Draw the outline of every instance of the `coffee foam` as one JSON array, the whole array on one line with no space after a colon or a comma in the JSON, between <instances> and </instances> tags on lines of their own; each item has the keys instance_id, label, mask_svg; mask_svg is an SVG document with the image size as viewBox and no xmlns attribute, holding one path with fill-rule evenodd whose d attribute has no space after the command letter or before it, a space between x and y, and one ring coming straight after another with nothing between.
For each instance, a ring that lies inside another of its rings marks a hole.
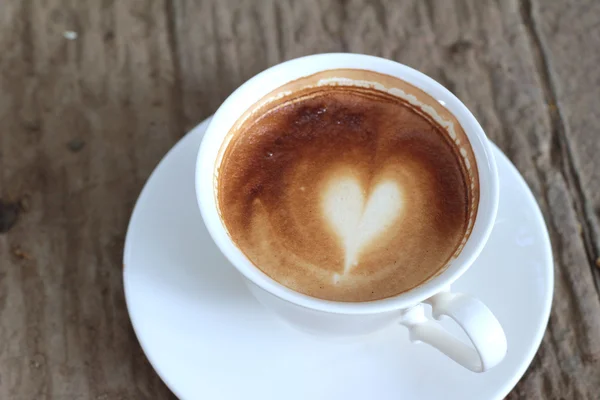
<instances>
[{"instance_id":1,"label":"coffee foam","mask_svg":"<svg viewBox=\"0 0 600 400\"><path fill-rule=\"evenodd\" d=\"M319 298L342 301L367 301L393 296L419 285L442 271L461 250L472 228L478 201L477 172L472 151L463 130L453 116L440 104L422 91L396 78L367 71L353 70L333 70L307 77L283 86L262 99L236 122L220 152L216 183L220 215L232 239L253 264L277 281L297 291Z\"/></svg>"}]
</instances>

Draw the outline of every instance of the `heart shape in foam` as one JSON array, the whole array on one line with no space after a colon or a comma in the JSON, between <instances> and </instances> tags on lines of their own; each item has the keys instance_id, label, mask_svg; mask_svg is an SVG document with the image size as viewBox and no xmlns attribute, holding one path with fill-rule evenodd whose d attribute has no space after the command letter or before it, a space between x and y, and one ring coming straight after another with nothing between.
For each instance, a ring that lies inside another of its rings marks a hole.
<instances>
[{"instance_id":1,"label":"heart shape in foam","mask_svg":"<svg viewBox=\"0 0 600 400\"><path fill-rule=\"evenodd\" d=\"M364 246L377 238L393 225L400 214L402 207L402 194L399 186L395 181L387 180L378 183L372 189L370 195L366 199L365 192L358 180L352 177L345 177L331 180L323 194L322 203L325 217L332 228L342 242L345 253L344 269L342 276L347 273L358 264L358 257ZM336 274L335 279L341 278Z\"/></svg>"}]
</instances>

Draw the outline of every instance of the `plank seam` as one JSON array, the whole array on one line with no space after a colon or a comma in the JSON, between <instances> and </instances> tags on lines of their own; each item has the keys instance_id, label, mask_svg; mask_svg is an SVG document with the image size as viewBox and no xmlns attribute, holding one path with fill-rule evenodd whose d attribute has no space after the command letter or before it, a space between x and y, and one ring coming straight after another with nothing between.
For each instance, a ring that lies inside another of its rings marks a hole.
<instances>
[{"instance_id":1,"label":"plank seam","mask_svg":"<svg viewBox=\"0 0 600 400\"><path fill-rule=\"evenodd\" d=\"M546 110L550 122L552 139L556 144L560 152L559 169L573 198L573 202L577 218L581 226L581 234L587 259L595 282L596 293L600 296L600 277L598 277L595 265L596 255L599 249L595 246L591 215L588 213L589 205L573 160L573 152L566 135L566 127L565 118L559 104L548 55L542 40L540 31L534 16L532 0L522 0L520 10L524 26L532 48L534 62L541 84L546 104Z\"/></svg>"},{"instance_id":2,"label":"plank seam","mask_svg":"<svg viewBox=\"0 0 600 400\"><path fill-rule=\"evenodd\" d=\"M180 53L176 28L176 15L173 2L169 0L165 0L165 13L167 33L167 41L172 61L172 65L174 70L173 77L173 97L174 103L172 107L172 112L176 119L176 126L178 138L183 136L186 133L183 127L187 122L184 112L183 101L183 89L181 75Z\"/></svg>"}]
</instances>

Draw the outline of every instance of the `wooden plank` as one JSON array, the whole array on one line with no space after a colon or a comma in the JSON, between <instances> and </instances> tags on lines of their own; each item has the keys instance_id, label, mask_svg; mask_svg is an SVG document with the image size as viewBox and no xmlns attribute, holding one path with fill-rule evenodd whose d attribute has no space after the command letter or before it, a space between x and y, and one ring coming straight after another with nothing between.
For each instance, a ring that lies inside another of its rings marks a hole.
<instances>
[{"instance_id":1,"label":"wooden plank","mask_svg":"<svg viewBox=\"0 0 600 400\"><path fill-rule=\"evenodd\" d=\"M557 281L557 292L553 316L555 323L550 326L549 333L553 339L556 361L530 375L528 381L520 386L526 398L537 392L542 399L560 395L566 398L597 399L600 385L600 315L592 302L597 303L600 275L597 265L599 260L600 226L600 162L595 155L600 148L595 126L600 127L600 119L595 111L600 103L597 90L600 77L597 67L600 56L588 46L596 46L600 37L600 6L597 2L587 1L575 3L544 1L522 1L523 19L530 41L546 103L553 137L551 158L570 195L577 224L574 229L559 224L556 228L564 233L569 232L582 242L586 257L573 258L569 248L559 247L560 257L570 269L561 271L571 284L563 286L569 291L563 295L561 281ZM561 218L564 210L557 204L550 211ZM576 318L564 318L571 311ZM581 306L575 309L571 307L578 302ZM591 287L595 278L596 290ZM590 270L590 274L585 273L586 268ZM581 290L571 290L576 286Z\"/></svg>"},{"instance_id":2,"label":"wooden plank","mask_svg":"<svg viewBox=\"0 0 600 400\"><path fill-rule=\"evenodd\" d=\"M199 5L189 0L177 2L175 9L175 28L184 94L184 109L188 123L197 122L215 109L233 89L257 72L280 61L311 53L340 50L378 55L408 64L439 80L461 98L475 114L488 134L511 158L531 186L542 208L549 226L556 260L556 282L555 301L548 330L539 353L524 379L510 395L510 399L593 398L600 384L600 303L594 287L586 243L582 235L578 195L573 191L571 179L564 167L568 161L560 143L560 134L555 125L553 104L549 104L544 83L545 77L539 64L536 45L528 25L528 14L517 0L504 2L464 0L442 2L426 1L409 1L405 2L356 0L340 4L334 1L312 2L262 2L258 5L249 3L205 2Z\"/></svg>"},{"instance_id":3,"label":"wooden plank","mask_svg":"<svg viewBox=\"0 0 600 400\"><path fill-rule=\"evenodd\" d=\"M84 399L91 398L173 398L148 365L129 326L122 293L121 268L122 245L128 217L137 194L157 161L180 135L213 112L231 91L256 73L280 61L315 52L348 51L374 54L403 62L429 74L450 88L472 109L492 139L510 156L534 190L549 224L556 260L556 292L550 324L541 349L524 379L510 395L509 399L595 398L600 381L600 304L589 265L598 251L598 163L594 161L597 94L587 88L597 86L595 43L598 38L598 11L593 1L566 7L566 1L542 2L455 0L446 2L369 0L281 2L192 1L73 2L65 0L34 1L4 0L0 5L0 209L0 272L0 398L37 398ZM75 41L64 38L64 31L78 32Z\"/></svg>"},{"instance_id":4,"label":"wooden plank","mask_svg":"<svg viewBox=\"0 0 600 400\"><path fill-rule=\"evenodd\" d=\"M600 116L597 111L600 104L600 71L598 67L600 60L598 52L589 50L597 47L600 40L600 2L589 0L574 3L537 1L529 3L531 33L536 39L542 66L547 72L545 84L549 97L554 105L552 109L560 135L560 147L565 159L565 168L571 176L570 181L570 188L578 200L579 206L578 212L582 225L582 234L585 239L590 268L595 272L597 287L600 293L600 157L600 142L598 132L600 125Z\"/></svg>"},{"instance_id":5,"label":"wooden plank","mask_svg":"<svg viewBox=\"0 0 600 400\"><path fill-rule=\"evenodd\" d=\"M0 239L0 398L21 400L36 399L131 399L172 398L146 361L131 329L124 301L122 282L122 248L126 226L132 206L143 183L159 159L182 133L177 115L174 71L163 1L133 2L75 2L64 0L35 1L3 0L0 6L0 164L0 198L7 204L20 204L18 220Z\"/></svg>"}]
</instances>

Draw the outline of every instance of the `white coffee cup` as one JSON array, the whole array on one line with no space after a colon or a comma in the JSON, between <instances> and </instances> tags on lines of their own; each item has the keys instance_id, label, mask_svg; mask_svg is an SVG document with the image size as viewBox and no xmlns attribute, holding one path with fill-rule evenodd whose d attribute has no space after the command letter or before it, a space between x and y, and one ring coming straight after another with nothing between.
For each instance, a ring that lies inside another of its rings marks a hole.
<instances>
[{"instance_id":1,"label":"white coffee cup","mask_svg":"<svg viewBox=\"0 0 600 400\"><path fill-rule=\"evenodd\" d=\"M197 199L206 227L218 247L243 276L251 292L265 306L293 325L305 331L330 336L342 336L366 334L398 323L407 326L411 340L430 344L464 367L476 372L483 372L498 364L505 356L507 349L506 337L498 320L480 300L464 294L450 292L450 285L471 266L482 250L491 232L496 217L499 195L499 185L496 165L487 137L478 122L462 102L444 87L429 77L411 68L396 62L366 55L336 53L307 56L279 64L257 75L238 88L220 107L212 119L201 144L197 160L195 180ZM462 251L446 270L417 287L393 297L369 302L336 302L314 298L294 291L272 279L251 263L231 239L219 214L216 198L216 175L219 151L227 134L241 115L263 97L275 89L291 81L323 71L334 69L365 69L399 78L421 89L444 105L457 119L465 131L475 155L479 176L480 198L473 229ZM425 316L423 303L431 305L433 317L447 316L456 321L470 339L468 345Z\"/></svg>"}]
</instances>

